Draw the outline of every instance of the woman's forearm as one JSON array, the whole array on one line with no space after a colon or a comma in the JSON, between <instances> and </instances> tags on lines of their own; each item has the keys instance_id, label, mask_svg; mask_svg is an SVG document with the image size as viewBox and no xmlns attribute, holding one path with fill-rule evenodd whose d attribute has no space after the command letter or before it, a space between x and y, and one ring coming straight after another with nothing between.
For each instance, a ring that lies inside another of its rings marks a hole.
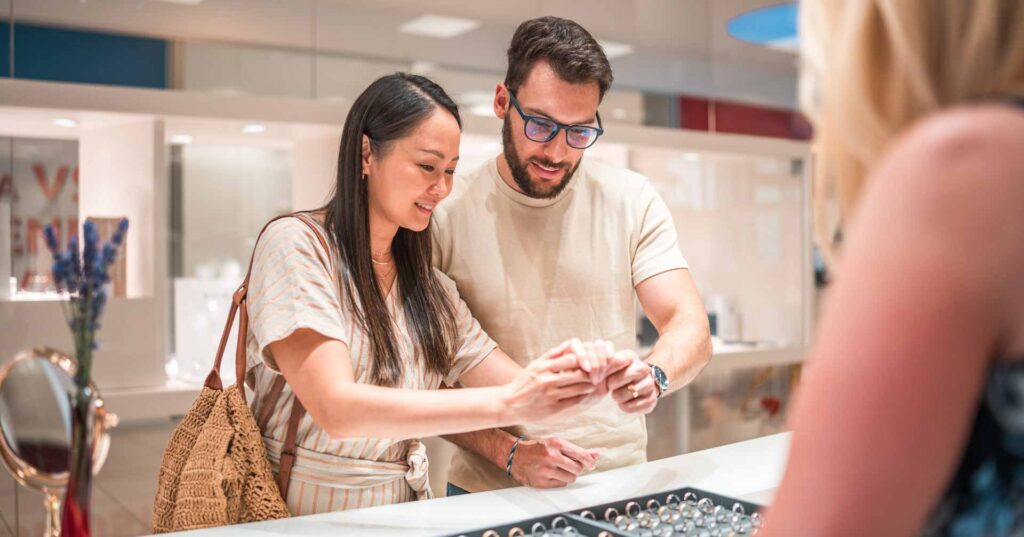
<instances>
[{"instance_id":1,"label":"woman's forearm","mask_svg":"<svg viewBox=\"0 0 1024 537\"><path fill-rule=\"evenodd\" d=\"M555 348L504 385L454 390L397 389L356 382L349 361L347 345L304 328L270 345L278 366L292 389L317 424L333 437L353 437L401 439L440 435L513 425L545 418L579 404L594 388L586 379L586 373L578 369L576 355L563 353L564 348Z\"/></svg>"},{"instance_id":2,"label":"woman's forearm","mask_svg":"<svg viewBox=\"0 0 1024 537\"><path fill-rule=\"evenodd\" d=\"M307 408L318 423L333 437L359 437L399 439L441 435L511 425L512 416L502 387L473 388L450 390L402 390L356 383L343 383Z\"/></svg>"}]
</instances>

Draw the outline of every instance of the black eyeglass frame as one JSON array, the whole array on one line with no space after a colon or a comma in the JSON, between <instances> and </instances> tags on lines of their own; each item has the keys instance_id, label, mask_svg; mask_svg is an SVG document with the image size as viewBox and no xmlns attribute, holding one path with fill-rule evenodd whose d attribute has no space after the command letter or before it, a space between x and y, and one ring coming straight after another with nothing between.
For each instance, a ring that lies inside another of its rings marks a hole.
<instances>
[{"instance_id":1,"label":"black eyeglass frame","mask_svg":"<svg viewBox=\"0 0 1024 537\"><path fill-rule=\"evenodd\" d=\"M586 125L566 125L547 117L531 115L526 114L522 109L513 92L509 90L510 101L522 119L524 123L523 127L525 136L530 140L539 143L547 143L554 139L560 131L565 131L566 143L571 147L578 149L586 149L592 146L604 133L603 124L599 112L595 111L595 115L598 125L597 127ZM527 132L529 124L531 120L551 123L555 125L555 129L551 133L546 139L535 139L529 136ZM578 147L572 144L569 140L569 129L589 129L595 131L596 135L590 143L584 147Z\"/></svg>"}]
</instances>

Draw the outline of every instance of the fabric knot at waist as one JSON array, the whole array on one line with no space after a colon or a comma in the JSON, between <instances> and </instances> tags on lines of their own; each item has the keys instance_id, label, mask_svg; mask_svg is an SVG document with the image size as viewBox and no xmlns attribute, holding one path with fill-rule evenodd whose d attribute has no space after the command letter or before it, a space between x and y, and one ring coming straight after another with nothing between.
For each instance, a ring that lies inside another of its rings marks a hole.
<instances>
[{"instance_id":1,"label":"fabric knot at waist","mask_svg":"<svg viewBox=\"0 0 1024 537\"><path fill-rule=\"evenodd\" d=\"M425 445L418 440L409 440L405 461L395 462L385 462L351 458L317 452L296 446L296 456L290 479L298 480L311 484L338 488L359 489L372 487L389 483L397 479L404 479L415 493L417 500L433 498L429 483L429 464ZM263 437L270 461L276 470L279 464L283 442Z\"/></svg>"}]
</instances>

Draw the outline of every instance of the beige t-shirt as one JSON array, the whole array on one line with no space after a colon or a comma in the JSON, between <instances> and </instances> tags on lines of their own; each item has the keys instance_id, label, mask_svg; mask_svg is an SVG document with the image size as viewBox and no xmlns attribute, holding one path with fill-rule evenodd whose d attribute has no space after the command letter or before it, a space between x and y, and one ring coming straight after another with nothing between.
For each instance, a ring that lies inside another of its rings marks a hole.
<instances>
[{"instance_id":1,"label":"beige t-shirt","mask_svg":"<svg viewBox=\"0 0 1024 537\"><path fill-rule=\"evenodd\" d=\"M453 279L475 318L504 351L523 365L569 338L612 340L617 349L636 348L636 285L653 275L688 266L679 249L671 214L646 177L631 171L584 160L569 186L554 199L533 199L514 190L499 177L495 158L457 177L452 195L434 211L435 265ZM644 416L623 414L610 397L572 418L523 425L528 437L558 437L599 452L597 471L646 462L646 433ZM454 456L448 478L452 484L474 492L517 485L499 467L461 448Z\"/></svg>"},{"instance_id":2,"label":"beige t-shirt","mask_svg":"<svg viewBox=\"0 0 1024 537\"><path fill-rule=\"evenodd\" d=\"M354 378L361 383L369 383L373 357L369 337L356 322L340 282L337 263L341 262L334 245L326 252L312 230L295 218L286 218L272 223L256 245L248 294L247 381L257 394L253 401L255 414L279 371L269 344L287 337L302 327L347 344ZM297 430L297 453L286 503L294 516L410 501L428 495L426 452L419 441L407 439L332 437L306 413ZM496 346L470 314L452 282L436 268L434 272L445 288L454 307L458 325L457 349L447 377L425 367L404 314L397 281L385 301L393 319L394 334L404 373L396 387L407 390L437 390L442 383L452 386L463 373L478 365ZM277 468L294 397L288 385L275 402L273 414L262 434L272 466ZM299 216L319 226L308 214Z\"/></svg>"}]
</instances>

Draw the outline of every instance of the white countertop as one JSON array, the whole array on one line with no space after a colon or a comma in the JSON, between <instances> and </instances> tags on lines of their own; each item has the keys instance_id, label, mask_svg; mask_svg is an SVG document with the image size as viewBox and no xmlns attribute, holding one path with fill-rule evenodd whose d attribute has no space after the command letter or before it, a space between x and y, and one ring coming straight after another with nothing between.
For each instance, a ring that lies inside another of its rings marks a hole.
<instances>
[{"instance_id":1,"label":"white countertop","mask_svg":"<svg viewBox=\"0 0 1024 537\"><path fill-rule=\"evenodd\" d=\"M185 535L209 537L235 535L267 536L284 535L437 536L530 518L688 486L762 504L770 502L781 479L789 446L789 432L623 468L584 476L574 484L563 489L542 490L523 487L438 499L316 515L190 532Z\"/></svg>"}]
</instances>

